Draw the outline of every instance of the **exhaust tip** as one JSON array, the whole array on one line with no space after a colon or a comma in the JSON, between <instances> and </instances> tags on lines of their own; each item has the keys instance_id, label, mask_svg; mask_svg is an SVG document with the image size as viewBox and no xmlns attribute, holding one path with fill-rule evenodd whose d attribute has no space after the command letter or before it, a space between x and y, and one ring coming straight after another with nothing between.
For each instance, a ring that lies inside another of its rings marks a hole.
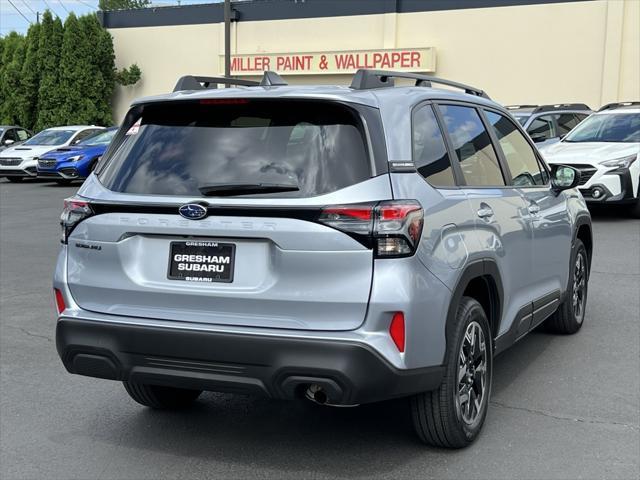
<instances>
[{"instance_id":1,"label":"exhaust tip","mask_svg":"<svg viewBox=\"0 0 640 480\"><path fill-rule=\"evenodd\" d=\"M323 405L328 402L328 397L326 393L322 387L316 384L311 384L308 388L305 393L306 398L316 403Z\"/></svg>"}]
</instances>

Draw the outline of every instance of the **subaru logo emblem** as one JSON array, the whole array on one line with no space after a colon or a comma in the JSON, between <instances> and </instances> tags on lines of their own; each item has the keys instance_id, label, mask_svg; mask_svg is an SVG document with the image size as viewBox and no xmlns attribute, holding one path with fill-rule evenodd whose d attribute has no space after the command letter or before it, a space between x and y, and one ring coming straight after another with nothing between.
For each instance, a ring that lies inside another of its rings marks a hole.
<instances>
[{"instance_id":1,"label":"subaru logo emblem","mask_svg":"<svg viewBox=\"0 0 640 480\"><path fill-rule=\"evenodd\" d=\"M197 204L186 204L179 207L179 212L182 217L193 220L198 220L206 217L207 213L207 207Z\"/></svg>"}]
</instances>

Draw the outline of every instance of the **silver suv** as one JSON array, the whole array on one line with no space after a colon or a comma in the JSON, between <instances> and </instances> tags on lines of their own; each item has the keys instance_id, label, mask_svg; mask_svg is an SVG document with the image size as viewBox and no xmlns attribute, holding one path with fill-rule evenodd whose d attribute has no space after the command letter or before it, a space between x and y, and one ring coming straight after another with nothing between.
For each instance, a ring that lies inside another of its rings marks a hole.
<instances>
[{"instance_id":1,"label":"silver suv","mask_svg":"<svg viewBox=\"0 0 640 480\"><path fill-rule=\"evenodd\" d=\"M550 170L514 118L478 88L416 74L361 70L349 87L290 87L271 71L259 83L221 78L182 77L173 93L136 101L100 164L74 197L66 200L61 218L62 245L53 282L58 315L56 338L58 352L68 372L121 381L134 400L152 408L175 408L191 404L203 390L259 394L282 399L306 398L321 404L346 406L410 396L415 429L423 442L442 447L466 447L478 434L486 416L491 389L493 357L543 322L556 332L575 333L584 320L592 242L590 215L576 187L580 173L562 165ZM396 76L415 81L415 86L393 87ZM238 88L212 89L217 83L241 84ZM444 84L457 90L433 88L431 84Z\"/></svg>"}]
</instances>

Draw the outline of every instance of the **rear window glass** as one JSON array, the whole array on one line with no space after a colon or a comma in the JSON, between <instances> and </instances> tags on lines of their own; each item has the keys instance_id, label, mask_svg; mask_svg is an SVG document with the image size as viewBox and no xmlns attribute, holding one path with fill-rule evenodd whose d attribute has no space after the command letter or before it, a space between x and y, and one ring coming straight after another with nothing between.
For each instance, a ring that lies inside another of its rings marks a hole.
<instances>
[{"instance_id":1,"label":"rear window glass","mask_svg":"<svg viewBox=\"0 0 640 480\"><path fill-rule=\"evenodd\" d=\"M295 186L298 190L256 194L251 196L305 197L328 193L371 178L371 171L365 137L358 115L347 107L337 103L323 102L278 100L215 99L192 102L153 104L145 106L141 115L99 174L100 181L108 188L116 192L162 195L201 195L207 187L225 185L278 185Z\"/></svg>"}]
</instances>

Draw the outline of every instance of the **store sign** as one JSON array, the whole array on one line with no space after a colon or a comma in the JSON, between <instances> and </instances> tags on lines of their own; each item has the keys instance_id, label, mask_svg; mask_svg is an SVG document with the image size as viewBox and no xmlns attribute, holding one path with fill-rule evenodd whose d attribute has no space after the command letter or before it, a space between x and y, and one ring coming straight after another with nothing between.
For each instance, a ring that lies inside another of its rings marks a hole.
<instances>
[{"instance_id":1,"label":"store sign","mask_svg":"<svg viewBox=\"0 0 640 480\"><path fill-rule=\"evenodd\" d=\"M353 73L359 69L385 69L412 72L435 72L435 49L431 47L425 48L415 48L379 50L336 51L287 54L263 54L231 55L231 75L260 75L266 70L271 70L285 74L343 74ZM220 56L220 66L224 65L224 56Z\"/></svg>"}]
</instances>

